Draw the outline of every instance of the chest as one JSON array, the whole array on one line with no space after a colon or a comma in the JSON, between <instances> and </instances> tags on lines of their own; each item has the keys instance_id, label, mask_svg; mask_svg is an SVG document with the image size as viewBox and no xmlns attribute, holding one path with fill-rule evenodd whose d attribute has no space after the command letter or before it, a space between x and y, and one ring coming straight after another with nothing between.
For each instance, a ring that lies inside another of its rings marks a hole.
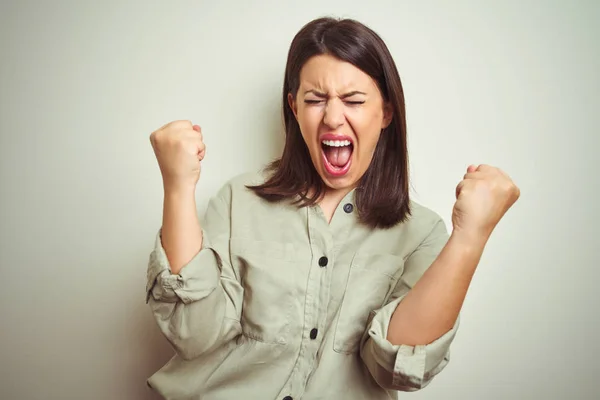
<instances>
[{"instance_id":1,"label":"chest","mask_svg":"<svg viewBox=\"0 0 600 400\"><path fill-rule=\"evenodd\" d=\"M267 212L261 209L247 210L243 218L232 218L233 221L245 221L232 227L231 248L232 261L248 284L254 274L261 277L261 291L269 283L291 291L302 296L312 285L327 286L329 295L334 303L341 301L348 291L361 293L385 291L402 276L404 260L411 250L410 244L404 239L406 235L402 227L385 230L373 230L359 224L352 206L341 203L331 218L326 215L327 210L317 206L310 208L270 207Z\"/></svg>"},{"instance_id":2,"label":"chest","mask_svg":"<svg viewBox=\"0 0 600 400\"><path fill-rule=\"evenodd\" d=\"M402 243L402 230L373 231L358 224L353 213L337 213L329 222L318 208L293 211L285 210L272 210L267 214L256 213L242 226L234 226L230 244L231 262L244 288L242 326L247 335L264 342L282 344L301 337L305 327L336 333L332 336L337 351L344 352L355 351L359 338L365 327L370 313L384 305L392 293L403 272L404 260L408 250Z\"/></svg>"}]
</instances>

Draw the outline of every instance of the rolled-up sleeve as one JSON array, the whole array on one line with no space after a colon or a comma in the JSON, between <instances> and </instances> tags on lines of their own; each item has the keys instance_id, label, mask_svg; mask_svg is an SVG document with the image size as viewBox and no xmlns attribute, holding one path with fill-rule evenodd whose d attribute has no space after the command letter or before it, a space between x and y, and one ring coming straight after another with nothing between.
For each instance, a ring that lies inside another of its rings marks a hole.
<instances>
[{"instance_id":1,"label":"rolled-up sleeve","mask_svg":"<svg viewBox=\"0 0 600 400\"><path fill-rule=\"evenodd\" d=\"M361 349L361 354L369 370L380 386L390 389L401 391L415 391L426 387L434 377L444 369L450 360L450 346L458 329L459 318L452 329L431 343L424 345L411 346L405 345L394 345L386 339L390 319L397 305L402 299L395 300L373 314L373 318L367 333L365 342Z\"/></svg>"},{"instance_id":2,"label":"rolled-up sleeve","mask_svg":"<svg viewBox=\"0 0 600 400\"><path fill-rule=\"evenodd\" d=\"M450 346L453 341L459 326L460 316L455 322L454 326L448 331L431 343L413 346L405 345L394 345L387 340L387 333L392 316L398 305L437 257L448 240L448 234L442 220L440 219L419 246L406 260L403 274L390 298L389 302L379 309L371 312L369 323L361 344L361 356L371 374L380 386L388 389L408 392L418 390L427 386L435 376L441 372L450 361Z\"/></svg>"},{"instance_id":3,"label":"rolled-up sleeve","mask_svg":"<svg viewBox=\"0 0 600 400\"><path fill-rule=\"evenodd\" d=\"M230 222L228 217L231 203L220 194L209 201L203 228L203 241L201 250L180 270L179 274L172 274L161 240L161 230L156 236L154 248L151 252L147 270L146 301L149 305L160 329L182 358L191 359L208 352L236 336L241 332L240 321L243 292L239 279L230 262L229 250Z\"/></svg>"}]
</instances>

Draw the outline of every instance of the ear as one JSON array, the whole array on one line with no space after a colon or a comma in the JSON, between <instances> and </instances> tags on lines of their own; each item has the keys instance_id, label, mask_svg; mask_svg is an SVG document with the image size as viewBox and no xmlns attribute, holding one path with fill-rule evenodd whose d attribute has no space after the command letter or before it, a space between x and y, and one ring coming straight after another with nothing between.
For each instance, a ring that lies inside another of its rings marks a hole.
<instances>
[{"instance_id":1,"label":"ear","mask_svg":"<svg viewBox=\"0 0 600 400\"><path fill-rule=\"evenodd\" d=\"M293 95L290 93L288 93L287 99L290 108L294 114L295 118L298 119L297 110L297 104L295 100Z\"/></svg>"},{"instance_id":2,"label":"ear","mask_svg":"<svg viewBox=\"0 0 600 400\"><path fill-rule=\"evenodd\" d=\"M383 109L382 129L384 129L388 127L391 123L393 119L393 107L391 103L389 102L384 102Z\"/></svg>"}]
</instances>

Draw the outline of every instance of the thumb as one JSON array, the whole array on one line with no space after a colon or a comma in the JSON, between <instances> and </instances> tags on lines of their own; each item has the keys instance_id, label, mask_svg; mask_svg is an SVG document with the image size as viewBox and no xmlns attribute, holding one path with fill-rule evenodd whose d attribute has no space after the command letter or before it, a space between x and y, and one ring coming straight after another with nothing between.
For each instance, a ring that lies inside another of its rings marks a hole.
<instances>
[{"instance_id":1,"label":"thumb","mask_svg":"<svg viewBox=\"0 0 600 400\"><path fill-rule=\"evenodd\" d=\"M198 125L193 125L193 129L198 132L202 131L201 130L200 126Z\"/></svg>"},{"instance_id":2,"label":"thumb","mask_svg":"<svg viewBox=\"0 0 600 400\"><path fill-rule=\"evenodd\" d=\"M478 167L477 165L472 165L472 164L468 166L467 171L469 173L475 172L476 171Z\"/></svg>"}]
</instances>

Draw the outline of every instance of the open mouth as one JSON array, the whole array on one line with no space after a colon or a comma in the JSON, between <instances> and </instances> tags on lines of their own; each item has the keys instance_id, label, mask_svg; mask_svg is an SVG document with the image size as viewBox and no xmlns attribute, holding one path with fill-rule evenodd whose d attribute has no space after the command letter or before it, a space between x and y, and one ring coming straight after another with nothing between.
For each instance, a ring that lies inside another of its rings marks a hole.
<instances>
[{"instance_id":1,"label":"open mouth","mask_svg":"<svg viewBox=\"0 0 600 400\"><path fill-rule=\"evenodd\" d=\"M337 177L345 175L348 171L351 164L353 149L354 147L352 141L346 138L336 139L326 138L321 140L321 144L325 168L329 174Z\"/></svg>"}]
</instances>

